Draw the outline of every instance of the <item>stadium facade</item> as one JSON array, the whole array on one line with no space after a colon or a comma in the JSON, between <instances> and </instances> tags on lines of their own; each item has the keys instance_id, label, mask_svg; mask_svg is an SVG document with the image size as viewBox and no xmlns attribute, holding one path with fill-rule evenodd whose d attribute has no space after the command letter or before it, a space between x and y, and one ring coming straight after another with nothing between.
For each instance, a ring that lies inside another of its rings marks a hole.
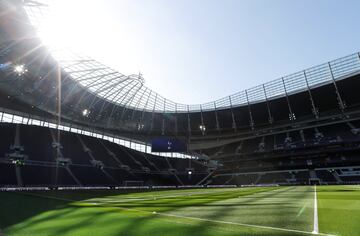
<instances>
[{"instance_id":1,"label":"stadium facade","mask_svg":"<svg viewBox=\"0 0 360 236\"><path fill-rule=\"evenodd\" d=\"M2 1L0 7L1 11L0 20L0 146L0 186L112 186L135 185L234 185L267 184L360 183L360 106L360 54L357 53L301 71L205 104L191 105L180 104L167 99L147 87L141 75L125 75L88 57L72 52L46 48L36 34L35 18L44 6L36 1ZM186 149L175 152L157 153L151 151L151 142L160 138L177 141L186 145Z\"/></svg>"}]
</instances>

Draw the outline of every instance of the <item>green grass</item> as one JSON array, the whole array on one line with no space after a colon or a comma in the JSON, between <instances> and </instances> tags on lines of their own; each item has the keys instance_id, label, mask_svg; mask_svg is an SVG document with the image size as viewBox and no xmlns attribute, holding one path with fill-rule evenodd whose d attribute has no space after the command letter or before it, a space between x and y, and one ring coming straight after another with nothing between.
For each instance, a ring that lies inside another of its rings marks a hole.
<instances>
[{"instance_id":1,"label":"green grass","mask_svg":"<svg viewBox=\"0 0 360 236\"><path fill-rule=\"evenodd\" d=\"M297 187L246 188L230 189L203 189L171 190L136 193L122 193L118 191L65 191L22 193L16 193L0 192L0 227L5 235L37 235L80 235L93 236L104 235L108 236L117 235L170 235L174 236L187 235L194 235L198 236L207 235L221 236L234 235L310 235L313 229L314 211L314 187L309 186ZM319 223L319 233L337 235L360 235L360 186L322 186L317 188Z\"/></svg>"},{"instance_id":2,"label":"green grass","mask_svg":"<svg viewBox=\"0 0 360 236\"><path fill-rule=\"evenodd\" d=\"M322 187L323 186L317 188L319 219L319 223L320 231L330 232L337 235L360 235L360 186L330 186Z\"/></svg>"}]
</instances>

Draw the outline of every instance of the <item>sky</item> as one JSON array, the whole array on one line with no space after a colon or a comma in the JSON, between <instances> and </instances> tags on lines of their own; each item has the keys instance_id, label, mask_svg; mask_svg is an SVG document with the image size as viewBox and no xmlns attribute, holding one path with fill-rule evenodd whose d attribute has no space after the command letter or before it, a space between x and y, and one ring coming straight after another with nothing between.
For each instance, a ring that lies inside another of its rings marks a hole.
<instances>
[{"instance_id":1,"label":"sky","mask_svg":"<svg viewBox=\"0 0 360 236\"><path fill-rule=\"evenodd\" d=\"M48 43L72 47L126 75L142 73L146 86L154 90L166 98L178 103L193 104L206 103L307 68L353 53L360 51L360 33L358 26L360 19L360 1L355 0L202 0L56 0L51 3L51 18L44 27L42 38Z\"/></svg>"}]
</instances>

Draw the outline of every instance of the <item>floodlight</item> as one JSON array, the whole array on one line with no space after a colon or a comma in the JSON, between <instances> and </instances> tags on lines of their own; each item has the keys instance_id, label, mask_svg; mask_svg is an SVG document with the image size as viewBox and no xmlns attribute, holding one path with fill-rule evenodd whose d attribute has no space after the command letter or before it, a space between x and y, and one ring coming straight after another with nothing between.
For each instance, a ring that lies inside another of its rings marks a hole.
<instances>
[{"instance_id":1,"label":"floodlight","mask_svg":"<svg viewBox=\"0 0 360 236\"><path fill-rule=\"evenodd\" d=\"M205 125L200 125L199 128L203 133L204 131L205 133L206 129Z\"/></svg>"},{"instance_id":2,"label":"floodlight","mask_svg":"<svg viewBox=\"0 0 360 236\"><path fill-rule=\"evenodd\" d=\"M86 117L88 117L90 113L90 110L86 109L85 108L82 112L82 115Z\"/></svg>"},{"instance_id":3,"label":"floodlight","mask_svg":"<svg viewBox=\"0 0 360 236\"><path fill-rule=\"evenodd\" d=\"M27 70L23 64L19 65L15 65L14 68L14 72L18 74L20 76L26 73L27 71Z\"/></svg>"}]
</instances>

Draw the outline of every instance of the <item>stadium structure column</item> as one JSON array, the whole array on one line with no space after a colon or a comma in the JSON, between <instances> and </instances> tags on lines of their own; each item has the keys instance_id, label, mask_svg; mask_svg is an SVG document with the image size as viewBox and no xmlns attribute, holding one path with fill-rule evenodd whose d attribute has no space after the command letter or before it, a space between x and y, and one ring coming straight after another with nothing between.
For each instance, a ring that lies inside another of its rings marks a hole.
<instances>
[{"instance_id":1,"label":"stadium structure column","mask_svg":"<svg viewBox=\"0 0 360 236\"><path fill-rule=\"evenodd\" d=\"M216 104L214 101L214 110L215 116L216 126L216 130L220 132L220 127L218 117Z\"/></svg>"},{"instance_id":2,"label":"stadium structure column","mask_svg":"<svg viewBox=\"0 0 360 236\"><path fill-rule=\"evenodd\" d=\"M49 91L49 97L55 97L60 98L59 95L59 91L63 85L64 81L67 77L63 78L62 79L61 67L59 63L58 64L47 71L46 72L46 76L47 76L51 75L49 74L56 73L56 78L57 82L55 85L54 89ZM35 87L40 87L40 83L41 85L47 82L47 80L46 79L42 79L37 81L36 81L34 85L33 86L33 91L37 88ZM63 104L62 99L60 99L61 105ZM47 102L50 102L50 99L48 99ZM37 105L41 104L41 102L40 101ZM41 78L44 78L45 76L44 77Z\"/></svg>"},{"instance_id":3,"label":"stadium structure column","mask_svg":"<svg viewBox=\"0 0 360 236\"><path fill-rule=\"evenodd\" d=\"M342 98L334 77L330 62L328 62L328 66L330 71L331 77L335 90L336 95L337 97L339 108L342 111L340 112L344 112L344 111L346 107L345 103Z\"/></svg>"},{"instance_id":4,"label":"stadium structure column","mask_svg":"<svg viewBox=\"0 0 360 236\"><path fill-rule=\"evenodd\" d=\"M309 96L310 101L312 108L312 112L314 115L317 120L319 117L319 111L317 107L316 108L315 103L309 86L307 77L305 69L303 72L307 88L307 89Z\"/></svg>"},{"instance_id":5,"label":"stadium structure column","mask_svg":"<svg viewBox=\"0 0 360 236\"><path fill-rule=\"evenodd\" d=\"M165 123L164 114L162 119L161 126L161 135L165 135Z\"/></svg>"},{"instance_id":6,"label":"stadium structure column","mask_svg":"<svg viewBox=\"0 0 360 236\"><path fill-rule=\"evenodd\" d=\"M254 124L255 126L254 121L252 115L252 113L250 103L248 98L248 94L246 89L245 92L248 108L249 114L249 121L251 129L254 130Z\"/></svg>"},{"instance_id":7,"label":"stadium structure column","mask_svg":"<svg viewBox=\"0 0 360 236\"><path fill-rule=\"evenodd\" d=\"M152 90L150 90L150 93L147 98L145 105L142 110L141 113L141 114L139 118L139 124L141 125L143 121L144 115L146 113L144 113L147 106L150 98L152 94Z\"/></svg>"},{"instance_id":8,"label":"stadium structure column","mask_svg":"<svg viewBox=\"0 0 360 236\"><path fill-rule=\"evenodd\" d=\"M237 125L235 119L234 113L233 111L233 107L232 103L231 96L227 97L229 98L230 109L232 117L232 127L234 130L235 133L237 130Z\"/></svg>"},{"instance_id":9,"label":"stadium structure column","mask_svg":"<svg viewBox=\"0 0 360 236\"><path fill-rule=\"evenodd\" d=\"M175 103L175 136L177 136L178 132L178 124L177 121L178 123L177 116L177 103Z\"/></svg>"},{"instance_id":10,"label":"stadium structure column","mask_svg":"<svg viewBox=\"0 0 360 236\"><path fill-rule=\"evenodd\" d=\"M57 64L57 76L58 90L58 94L57 113L57 126L58 128L61 124L62 108L61 97L62 99L62 88L61 84L62 80L62 74L61 65L59 64ZM60 146L61 140L61 133L59 129L57 131L56 142L60 145L57 145L56 150L56 160L61 154ZM57 162L55 172L55 177L54 182L56 186L58 183L58 169L59 167Z\"/></svg>"},{"instance_id":11,"label":"stadium structure column","mask_svg":"<svg viewBox=\"0 0 360 236\"><path fill-rule=\"evenodd\" d=\"M189 105L187 105L187 114L188 128L188 135L190 138L191 134L191 127L190 118L189 109Z\"/></svg>"},{"instance_id":12,"label":"stadium structure column","mask_svg":"<svg viewBox=\"0 0 360 236\"><path fill-rule=\"evenodd\" d=\"M273 119L270 108L270 106L267 95L264 83L262 86L263 88L265 98L267 107L268 119L269 123L272 124L274 120Z\"/></svg>"},{"instance_id":13,"label":"stadium structure column","mask_svg":"<svg viewBox=\"0 0 360 236\"><path fill-rule=\"evenodd\" d=\"M154 118L156 105L157 97L157 93L155 96L155 99L153 107L151 120L149 132L151 133L153 129L154 123Z\"/></svg>"},{"instance_id":14,"label":"stadium structure column","mask_svg":"<svg viewBox=\"0 0 360 236\"><path fill-rule=\"evenodd\" d=\"M165 135L165 117L164 119L165 115L166 100L167 99L164 99L163 112L162 119L161 134L164 135Z\"/></svg>"},{"instance_id":15,"label":"stadium structure column","mask_svg":"<svg viewBox=\"0 0 360 236\"><path fill-rule=\"evenodd\" d=\"M200 110L201 120L201 124L202 128L201 129L202 135L205 135L206 128L205 130L206 125L205 127L203 116L202 105L200 105Z\"/></svg>"},{"instance_id":16,"label":"stadium structure column","mask_svg":"<svg viewBox=\"0 0 360 236\"><path fill-rule=\"evenodd\" d=\"M287 91L285 83L283 76L281 79L283 84L285 95L285 96L287 103L289 111L289 120L293 122L296 118L296 117L292 110L290 102Z\"/></svg>"},{"instance_id":17,"label":"stadium structure column","mask_svg":"<svg viewBox=\"0 0 360 236\"><path fill-rule=\"evenodd\" d=\"M15 134L14 147L18 148L23 150L23 148L20 143L20 125L18 124L17 123L15 129ZM19 187L23 186L22 176L21 172L21 168L20 165L16 164L15 165L15 172L16 176L17 184Z\"/></svg>"}]
</instances>

